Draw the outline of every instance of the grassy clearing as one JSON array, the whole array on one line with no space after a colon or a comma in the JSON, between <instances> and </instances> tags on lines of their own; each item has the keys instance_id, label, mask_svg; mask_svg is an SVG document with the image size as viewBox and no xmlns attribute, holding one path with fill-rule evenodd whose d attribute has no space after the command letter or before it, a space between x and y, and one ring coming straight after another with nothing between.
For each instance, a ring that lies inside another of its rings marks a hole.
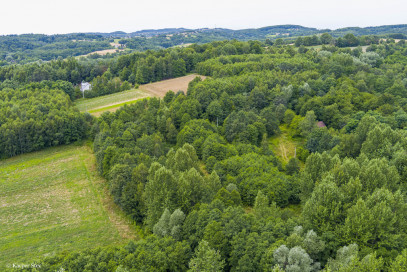
<instances>
[{"instance_id":1,"label":"grassy clearing","mask_svg":"<svg viewBox=\"0 0 407 272\"><path fill-rule=\"evenodd\" d=\"M85 146L70 145L53 148L0 161L0 250L1 254L0 263L0 271L7 265L15 263L30 263L41 257L65 250L78 250L114 244L122 244L129 240L137 237L135 228L123 215L107 193L104 180L96 174L95 159L89 147Z\"/></svg>"},{"instance_id":2,"label":"grassy clearing","mask_svg":"<svg viewBox=\"0 0 407 272\"><path fill-rule=\"evenodd\" d=\"M80 111L96 112L101 111L105 108L114 107L119 107L125 104L133 103L137 100L143 98L151 96L148 92L143 90L137 89L130 90L112 94L94 98L86 99L78 99L75 104Z\"/></svg>"},{"instance_id":3,"label":"grassy clearing","mask_svg":"<svg viewBox=\"0 0 407 272\"><path fill-rule=\"evenodd\" d=\"M290 134L290 129L288 128L284 125L283 124L280 128L281 133L270 138L271 148L274 153L277 156L281 158L281 159L284 163L288 163L289 160L295 156L296 148L296 147L303 146L304 142L304 139L300 137L292 137Z\"/></svg>"}]
</instances>

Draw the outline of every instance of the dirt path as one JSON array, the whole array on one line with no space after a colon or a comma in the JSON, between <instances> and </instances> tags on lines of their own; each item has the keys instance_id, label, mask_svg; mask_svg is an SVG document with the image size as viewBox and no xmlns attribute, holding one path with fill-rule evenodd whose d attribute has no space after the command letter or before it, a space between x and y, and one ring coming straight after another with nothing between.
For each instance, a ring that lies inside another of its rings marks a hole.
<instances>
[{"instance_id":1,"label":"dirt path","mask_svg":"<svg viewBox=\"0 0 407 272\"><path fill-rule=\"evenodd\" d=\"M280 143L280 146L279 147L281 152L281 156L285 159L283 160L288 160L286 149L284 145Z\"/></svg>"}]
</instances>

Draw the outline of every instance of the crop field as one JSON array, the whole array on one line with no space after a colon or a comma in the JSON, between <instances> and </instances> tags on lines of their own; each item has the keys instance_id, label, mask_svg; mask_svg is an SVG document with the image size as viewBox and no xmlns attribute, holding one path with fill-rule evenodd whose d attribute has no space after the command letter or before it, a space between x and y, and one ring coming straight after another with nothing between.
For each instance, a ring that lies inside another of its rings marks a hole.
<instances>
[{"instance_id":1,"label":"crop field","mask_svg":"<svg viewBox=\"0 0 407 272\"><path fill-rule=\"evenodd\" d=\"M85 110L93 115L97 116L106 111L114 111L116 110L125 104L129 104L133 103L138 100L144 98L151 96L151 94L146 91L138 89L134 89L125 91L108 95L87 99L81 99L77 100L76 105L80 111L84 112Z\"/></svg>"},{"instance_id":2,"label":"crop field","mask_svg":"<svg viewBox=\"0 0 407 272\"><path fill-rule=\"evenodd\" d=\"M175 93L179 91L180 90L186 93L188 88L188 84L194 79L198 76L202 78L203 81L206 77L204 76L199 75L195 74L190 74L192 75L189 75L172 79L160 81L158 82L142 85L139 88L149 93L153 96L162 97L164 97L167 92L171 90L175 92Z\"/></svg>"},{"instance_id":3,"label":"crop field","mask_svg":"<svg viewBox=\"0 0 407 272\"><path fill-rule=\"evenodd\" d=\"M104 180L97 175L95 165L95 158L88 146L69 145L52 148L0 161L0 253L0 271L13 264L30 264L40 257L67 250L78 250L114 244L123 244L129 239L136 237L135 227L125 218L106 191Z\"/></svg>"}]
</instances>

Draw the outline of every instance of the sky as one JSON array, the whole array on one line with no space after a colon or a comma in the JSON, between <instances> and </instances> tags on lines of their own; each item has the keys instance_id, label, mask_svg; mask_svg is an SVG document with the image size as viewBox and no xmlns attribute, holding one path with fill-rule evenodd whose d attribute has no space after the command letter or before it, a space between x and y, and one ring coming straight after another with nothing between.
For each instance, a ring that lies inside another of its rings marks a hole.
<instances>
[{"instance_id":1,"label":"sky","mask_svg":"<svg viewBox=\"0 0 407 272\"><path fill-rule=\"evenodd\" d=\"M321 29L333 29L351 26L357 26L361 27L397 24L407 24L407 0L401 0L267 0L205 0L201 1L187 0L108 0L2 0L0 6L0 35L31 33L56 34L79 32L108 32L119 31L132 32L144 29L153 29L178 27L191 28L227 28L234 29L255 28L274 25L287 24L294 24Z\"/></svg>"}]
</instances>

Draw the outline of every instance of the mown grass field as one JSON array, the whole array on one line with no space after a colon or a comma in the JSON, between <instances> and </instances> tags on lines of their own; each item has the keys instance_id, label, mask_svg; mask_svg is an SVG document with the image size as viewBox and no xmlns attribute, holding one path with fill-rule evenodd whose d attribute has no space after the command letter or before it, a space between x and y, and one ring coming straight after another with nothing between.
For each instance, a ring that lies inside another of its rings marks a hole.
<instances>
[{"instance_id":1,"label":"mown grass field","mask_svg":"<svg viewBox=\"0 0 407 272\"><path fill-rule=\"evenodd\" d=\"M38 258L66 250L79 250L101 246L126 243L127 240L137 237L135 229L114 204L106 191L105 181L96 174L95 159L89 146L70 145L52 148L0 161L0 272L8 265L17 264L31 264Z\"/></svg>"},{"instance_id":2,"label":"mown grass field","mask_svg":"<svg viewBox=\"0 0 407 272\"><path fill-rule=\"evenodd\" d=\"M131 104L140 99L152 96L149 92L143 90L137 89L130 90L112 94L94 98L86 99L78 99L75 103L79 110L83 112L87 111L88 112L94 115L99 115L105 111L114 111L116 110L125 104Z\"/></svg>"}]
</instances>

